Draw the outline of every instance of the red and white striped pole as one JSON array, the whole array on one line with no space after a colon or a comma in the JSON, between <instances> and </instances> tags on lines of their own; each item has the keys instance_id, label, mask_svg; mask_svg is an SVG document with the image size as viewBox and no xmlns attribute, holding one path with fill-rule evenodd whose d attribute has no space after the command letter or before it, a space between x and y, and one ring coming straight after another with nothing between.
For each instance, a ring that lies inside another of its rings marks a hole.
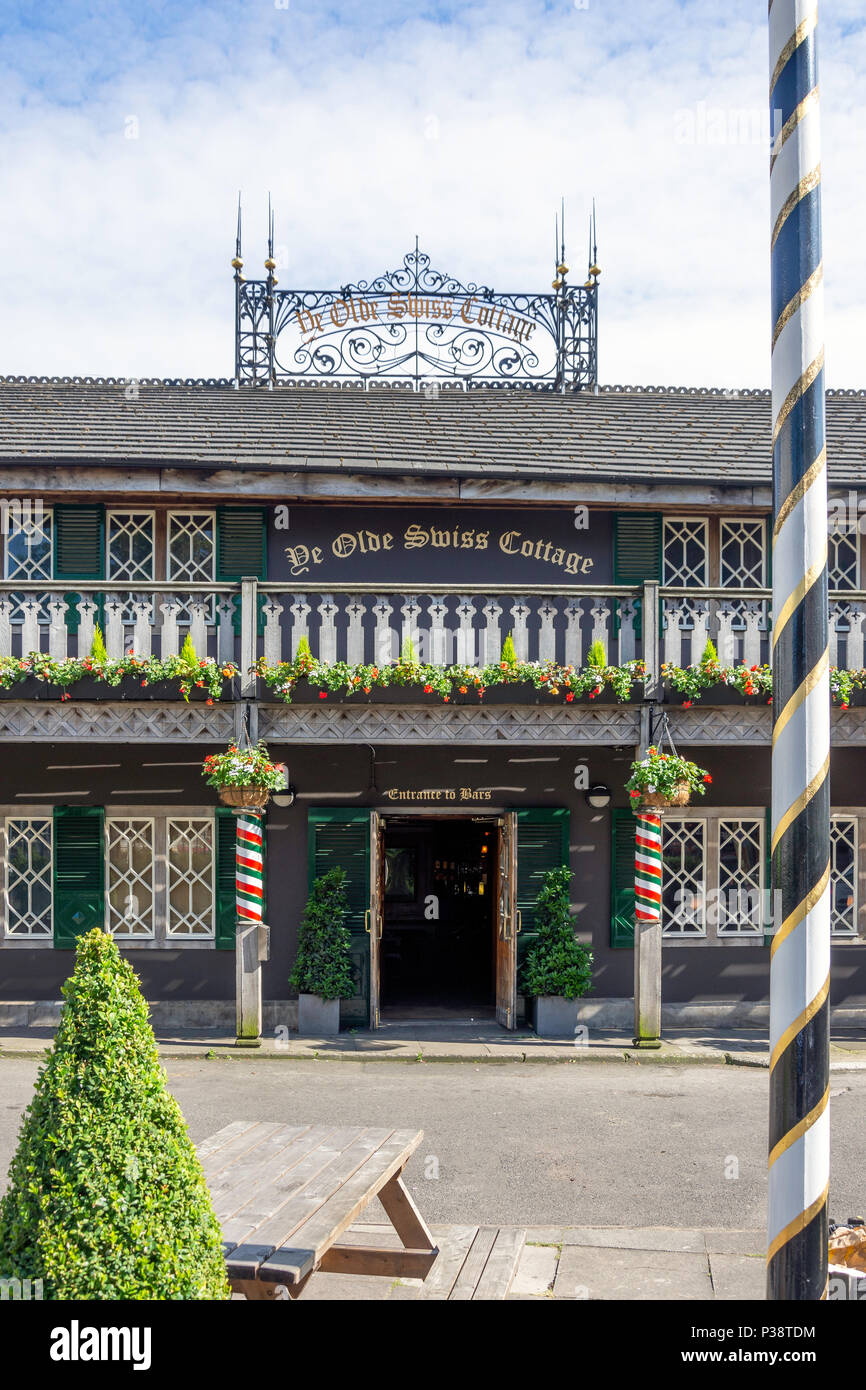
<instances>
[{"instance_id":1,"label":"red and white striped pole","mask_svg":"<svg viewBox=\"0 0 866 1390\"><path fill-rule=\"evenodd\" d=\"M268 957L263 937L268 929L263 929L263 815L260 811L245 809L236 813L236 861L235 872L236 928L236 991L237 1009L236 1040L238 1046L257 1047L261 1044L262 1020L261 962Z\"/></svg>"},{"instance_id":2,"label":"red and white striped pole","mask_svg":"<svg viewBox=\"0 0 866 1390\"><path fill-rule=\"evenodd\" d=\"M238 919L248 922L262 923L263 886L263 840L262 817L258 812L245 810L237 816L236 837L236 908Z\"/></svg>"},{"instance_id":3,"label":"red and white striped pole","mask_svg":"<svg viewBox=\"0 0 866 1390\"><path fill-rule=\"evenodd\" d=\"M634 1047L654 1049L660 1047L661 1021L661 995L660 990L661 968L661 816L658 812L642 811L636 814L635 857L635 1000Z\"/></svg>"}]
</instances>

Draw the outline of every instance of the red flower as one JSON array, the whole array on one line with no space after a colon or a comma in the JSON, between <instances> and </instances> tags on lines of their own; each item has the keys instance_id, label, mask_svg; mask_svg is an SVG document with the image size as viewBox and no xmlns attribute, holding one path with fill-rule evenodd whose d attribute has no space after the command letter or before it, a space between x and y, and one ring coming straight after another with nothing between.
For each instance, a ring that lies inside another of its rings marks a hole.
<instances>
[{"instance_id":1,"label":"red flower","mask_svg":"<svg viewBox=\"0 0 866 1390\"><path fill-rule=\"evenodd\" d=\"M432 693L432 686L428 682L423 688L424 693Z\"/></svg>"},{"instance_id":2,"label":"red flower","mask_svg":"<svg viewBox=\"0 0 866 1390\"><path fill-rule=\"evenodd\" d=\"M195 683L197 688L204 688L204 681L198 679Z\"/></svg>"},{"instance_id":3,"label":"red flower","mask_svg":"<svg viewBox=\"0 0 866 1390\"><path fill-rule=\"evenodd\" d=\"M148 681L146 679L141 681L141 685L142 687L146 687L148 685Z\"/></svg>"},{"instance_id":4,"label":"red flower","mask_svg":"<svg viewBox=\"0 0 866 1390\"><path fill-rule=\"evenodd\" d=\"M459 692L464 694L467 693L467 686L463 685L459 687Z\"/></svg>"},{"instance_id":5,"label":"red flower","mask_svg":"<svg viewBox=\"0 0 866 1390\"><path fill-rule=\"evenodd\" d=\"M712 776L708 773L703 776L703 782L707 784L712 783Z\"/></svg>"},{"instance_id":6,"label":"red flower","mask_svg":"<svg viewBox=\"0 0 866 1390\"><path fill-rule=\"evenodd\" d=\"M211 707L214 703L213 699L209 697L206 701L206 705L211 705Z\"/></svg>"},{"instance_id":7,"label":"red flower","mask_svg":"<svg viewBox=\"0 0 866 1390\"><path fill-rule=\"evenodd\" d=\"M566 694L565 698L567 702L572 702L574 699L574 692L569 690Z\"/></svg>"},{"instance_id":8,"label":"red flower","mask_svg":"<svg viewBox=\"0 0 866 1390\"><path fill-rule=\"evenodd\" d=\"M754 671L758 670L758 665L756 664L749 669L754 672Z\"/></svg>"},{"instance_id":9,"label":"red flower","mask_svg":"<svg viewBox=\"0 0 866 1390\"><path fill-rule=\"evenodd\" d=\"M442 698L444 698L444 702L450 702L450 695L446 695Z\"/></svg>"},{"instance_id":10,"label":"red flower","mask_svg":"<svg viewBox=\"0 0 866 1390\"><path fill-rule=\"evenodd\" d=\"M637 790L631 790L629 793L630 798L638 798L641 793Z\"/></svg>"},{"instance_id":11,"label":"red flower","mask_svg":"<svg viewBox=\"0 0 866 1390\"><path fill-rule=\"evenodd\" d=\"M596 692L594 691L590 691L589 694L589 698L591 699L595 699L596 697Z\"/></svg>"},{"instance_id":12,"label":"red flower","mask_svg":"<svg viewBox=\"0 0 866 1390\"><path fill-rule=\"evenodd\" d=\"M327 699L327 692L323 691L319 691L319 698L322 700Z\"/></svg>"},{"instance_id":13,"label":"red flower","mask_svg":"<svg viewBox=\"0 0 866 1390\"><path fill-rule=\"evenodd\" d=\"M849 706L848 702L841 702L841 709L846 710L850 707Z\"/></svg>"}]
</instances>

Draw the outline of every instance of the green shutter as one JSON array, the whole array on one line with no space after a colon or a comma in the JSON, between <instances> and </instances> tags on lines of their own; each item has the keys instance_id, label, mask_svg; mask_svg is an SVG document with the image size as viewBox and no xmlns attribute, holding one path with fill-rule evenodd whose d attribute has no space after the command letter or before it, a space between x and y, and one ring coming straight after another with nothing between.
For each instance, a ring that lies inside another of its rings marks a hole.
<instances>
[{"instance_id":1,"label":"green shutter","mask_svg":"<svg viewBox=\"0 0 866 1390\"><path fill-rule=\"evenodd\" d=\"M654 580L661 582L662 572L662 535L661 516L656 513L618 513L614 517L614 584L635 585Z\"/></svg>"},{"instance_id":2,"label":"green shutter","mask_svg":"<svg viewBox=\"0 0 866 1390\"><path fill-rule=\"evenodd\" d=\"M517 811L517 848L516 907L520 913L521 933L518 939L518 966L522 966L525 956L535 937L536 917L536 900L548 871L569 865L569 812L567 808L528 808Z\"/></svg>"},{"instance_id":3,"label":"green shutter","mask_svg":"<svg viewBox=\"0 0 866 1390\"><path fill-rule=\"evenodd\" d=\"M614 520L614 584L641 585L648 580L662 581L662 520L659 513L615 513ZM640 639L642 635L642 599L638 599L634 622L636 639ZM614 632L619 633L618 605L614 620Z\"/></svg>"},{"instance_id":4,"label":"green shutter","mask_svg":"<svg viewBox=\"0 0 866 1390\"><path fill-rule=\"evenodd\" d=\"M91 808L56 806L53 813L54 852L53 856L54 946L58 948L73 948L79 935L93 928L104 926L105 904L104 812L102 808Z\"/></svg>"},{"instance_id":5,"label":"green shutter","mask_svg":"<svg viewBox=\"0 0 866 1390\"><path fill-rule=\"evenodd\" d=\"M313 881L334 867L341 867L346 873L345 886L349 908L346 921L351 933L351 955L356 994L352 1000L344 1000L341 1006L341 1016L345 1022L369 1022L369 938L365 930L370 899L370 810L344 808L320 808L308 811L308 889L312 888Z\"/></svg>"},{"instance_id":6,"label":"green shutter","mask_svg":"<svg viewBox=\"0 0 866 1390\"><path fill-rule=\"evenodd\" d=\"M57 504L54 508L54 577L60 580L95 580L104 578L105 521L103 504L76 505L72 504Z\"/></svg>"},{"instance_id":7,"label":"green shutter","mask_svg":"<svg viewBox=\"0 0 866 1390\"><path fill-rule=\"evenodd\" d=\"M254 577L263 581L266 577L266 512L263 508L219 507L217 511L217 560L216 565L217 579L234 582Z\"/></svg>"},{"instance_id":8,"label":"green shutter","mask_svg":"<svg viewBox=\"0 0 866 1390\"><path fill-rule=\"evenodd\" d=\"M634 949L635 911L635 817L630 809L614 809L612 814L611 879L611 919L610 946L615 949Z\"/></svg>"},{"instance_id":9,"label":"green shutter","mask_svg":"<svg viewBox=\"0 0 866 1390\"><path fill-rule=\"evenodd\" d=\"M229 807L217 807L215 813L214 833L215 837L215 880L216 884L215 909L215 948L234 951L236 927L236 817Z\"/></svg>"}]
</instances>

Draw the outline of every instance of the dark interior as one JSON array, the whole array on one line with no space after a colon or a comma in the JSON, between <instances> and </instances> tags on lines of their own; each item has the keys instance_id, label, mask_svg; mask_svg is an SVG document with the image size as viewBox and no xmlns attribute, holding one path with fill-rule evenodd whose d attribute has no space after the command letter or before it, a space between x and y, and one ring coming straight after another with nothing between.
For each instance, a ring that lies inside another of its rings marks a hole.
<instances>
[{"instance_id":1,"label":"dark interior","mask_svg":"<svg viewBox=\"0 0 866 1390\"><path fill-rule=\"evenodd\" d=\"M384 926L381 947L381 1009L383 1018L491 1018L495 1012L495 916L497 835L495 821L480 819L397 819L385 824Z\"/></svg>"}]
</instances>

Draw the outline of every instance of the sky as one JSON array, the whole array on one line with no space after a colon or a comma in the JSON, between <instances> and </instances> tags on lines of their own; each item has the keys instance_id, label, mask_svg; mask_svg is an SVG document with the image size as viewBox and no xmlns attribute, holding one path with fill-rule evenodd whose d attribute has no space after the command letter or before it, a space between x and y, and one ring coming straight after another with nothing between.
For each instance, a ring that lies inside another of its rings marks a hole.
<instances>
[{"instance_id":1,"label":"sky","mask_svg":"<svg viewBox=\"0 0 866 1390\"><path fill-rule=\"evenodd\" d=\"M597 200L600 279L599 378L603 384L764 387L769 384L769 236L766 0L482 0L458 4L300 0L188 0L50 5L0 0L0 374L229 377L233 369L233 257L237 194L243 194L245 275L263 276L269 191L274 203L280 286L323 287L369 278L399 265L417 236L435 268L503 290L547 290L553 277L554 214L565 197L567 260L584 279L587 215ZM823 0L819 19L828 386L866 388L866 354L862 346L866 277L859 227L866 221L866 11L863 0Z\"/></svg>"}]
</instances>

